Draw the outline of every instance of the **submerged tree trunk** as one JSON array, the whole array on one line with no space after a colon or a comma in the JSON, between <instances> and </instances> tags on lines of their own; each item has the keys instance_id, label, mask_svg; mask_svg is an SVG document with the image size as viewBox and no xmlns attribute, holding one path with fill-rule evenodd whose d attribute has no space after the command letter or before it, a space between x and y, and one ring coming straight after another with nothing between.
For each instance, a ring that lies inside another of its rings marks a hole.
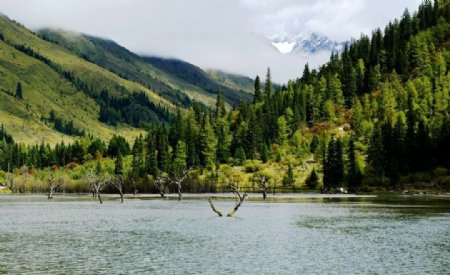
<instances>
[{"instance_id":1,"label":"submerged tree trunk","mask_svg":"<svg viewBox=\"0 0 450 275\"><path fill-rule=\"evenodd\" d=\"M125 202L124 201L124 195L122 191L123 190L118 191L120 192L120 195L121 203Z\"/></svg>"},{"instance_id":2,"label":"submerged tree trunk","mask_svg":"<svg viewBox=\"0 0 450 275\"><path fill-rule=\"evenodd\" d=\"M166 193L168 192L167 181L167 179L159 176L154 180L154 184L160 195L162 199L163 198L164 198Z\"/></svg>"},{"instance_id":3,"label":"submerged tree trunk","mask_svg":"<svg viewBox=\"0 0 450 275\"><path fill-rule=\"evenodd\" d=\"M124 196L123 192L124 182L122 176L119 175L114 178L111 179L110 184L115 188L118 190L120 196L121 202L122 204L124 201Z\"/></svg>"},{"instance_id":4,"label":"submerged tree trunk","mask_svg":"<svg viewBox=\"0 0 450 275\"><path fill-rule=\"evenodd\" d=\"M241 196L240 192L239 191L236 187L232 185L231 187L233 191L233 193L236 193L238 198L239 198L239 201L236 201L235 207L234 207L232 211L227 214L227 217L232 217L238 210L243 203L247 196L248 196L247 193L243 193L245 194ZM216 209L214 205L211 196L208 200L212 210L220 217L224 216L223 215L222 212Z\"/></svg>"},{"instance_id":5,"label":"submerged tree trunk","mask_svg":"<svg viewBox=\"0 0 450 275\"><path fill-rule=\"evenodd\" d=\"M213 211L220 217L224 216L223 215L221 212L216 209L212 201L212 198L209 198L208 200Z\"/></svg>"},{"instance_id":6,"label":"submerged tree trunk","mask_svg":"<svg viewBox=\"0 0 450 275\"><path fill-rule=\"evenodd\" d=\"M239 208L242 204L247 196L246 192L242 197L239 194L240 199L239 201L235 206L231 212L227 214L227 217L231 217L237 212Z\"/></svg>"},{"instance_id":7,"label":"submerged tree trunk","mask_svg":"<svg viewBox=\"0 0 450 275\"><path fill-rule=\"evenodd\" d=\"M177 182L178 192L178 200L180 201L182 197L181 188L181 182Z\"/></svg>"},{"instance_id":8,"label":"submerged tree trunk","mask_svg":"<svg viewBox=\"0 0 450 275\"><path fill-rule=\"evenodd\" d=\"M99 201L100 205L101 204L103 203L101 197L100 193L98 191L97 193L97 197Z\"/></svg>"}]
</instances>

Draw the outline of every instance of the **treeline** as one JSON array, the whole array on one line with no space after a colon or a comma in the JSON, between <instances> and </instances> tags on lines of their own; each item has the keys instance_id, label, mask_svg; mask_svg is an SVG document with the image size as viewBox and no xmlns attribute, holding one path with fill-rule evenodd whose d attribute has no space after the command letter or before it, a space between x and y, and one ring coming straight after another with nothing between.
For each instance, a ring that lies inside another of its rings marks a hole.
<instances>
[{"instance_id":1,"label":"treeline","mask_svg":"<svg viewBox=\"0 0 450 275\"><path fill-rule=\"evenodd\" d=\"M84 130L79 130L78 128L74 127L73 121L72 120L68 121L67 122L60 118L56 117L56 113L52 110L49 114L48 122L53 123L55 129L60 132L71 136L82 136L86 133L85 132Z\"/></svg>"},{"instance_id":2,"label":"treeline","mask_svg":"<svg viewBox=\"0 0 450 275\"><path fill-rule=\"evenodd\" d=\"M4 128L3 123L0 128L0 140L3 140L4 142L9 144L14 143L14 141L11 135L6 132Z\"/></svg>"},{"instance_id":3,"label":"treeline","mask_svg":"<svg viewBox=\"0 0 450 275\"><path fill-rule=\"evenodd\" d=\"M112 137L108 144L98 139L91 136L84 136L80 139L70 144L66 144L62 142L53 147L48 144L43 143L35 145L24 145L15 143L12 139L10 135L4 132L3 128L0 129L0 137L4 136L0 141L0 170L11 172L24 166L30 169L41 169L50 167L54 165L71 168L78 165L83 164L88 161L105 157L115 158L119 155L128 155L131 153L129 143L123 137L117 136Z\"/></svg>"}]
</instances>

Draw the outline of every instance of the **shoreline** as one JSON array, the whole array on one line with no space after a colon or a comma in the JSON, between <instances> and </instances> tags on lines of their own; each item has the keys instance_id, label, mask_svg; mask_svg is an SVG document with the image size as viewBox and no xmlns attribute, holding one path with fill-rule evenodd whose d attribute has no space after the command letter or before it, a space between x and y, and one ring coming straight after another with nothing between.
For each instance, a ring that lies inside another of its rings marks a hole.
<instances>
[{"instance_id":1,"label":"shoreline","mask_svg":"<svg viewBox=\"0 0 450 275\"><path fill-rule=\"evenodd\" d=\"M363 194L333 194L311 193L281 193L277 194L268 194L266 201L290 199L349 199L376 198L386 196L420 197L433 197L450 198L450 193L430 194L431 193L413 194L391 193ZM206 199L210 198L217 199L233 199L237 196L232 193L186 193L182 194L182 199ZM166 194L164 198L162 198L159 194L145 193L143 194L124 194L124 199L132 200L163 199L167 199L169 200L178 199L178 195L176 193L170 194ZM92 194L86 193L56 193L55 198L92 198ZM16 193L14 194L0 193L0 198L6 198L14 196L21 197L36 197L47 196L47 193ZM248 193L248 197L247 200L262 200L262 196L261 193ZM119 194L111 194L102 194L102 198L108 199L119 199Z\"/></svg>"}]
</instances>

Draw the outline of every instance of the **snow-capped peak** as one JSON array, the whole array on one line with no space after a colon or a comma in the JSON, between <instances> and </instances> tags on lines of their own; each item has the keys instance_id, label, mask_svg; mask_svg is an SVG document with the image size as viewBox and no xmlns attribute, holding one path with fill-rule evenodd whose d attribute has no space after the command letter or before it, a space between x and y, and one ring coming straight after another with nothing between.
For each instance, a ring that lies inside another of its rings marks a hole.
<instances>
[{"instance_id":1,"label":"snow-capped peak","mask_svg":"<svg viewBox=\"0 0 450 275\"><path fill-rule=\"evenodd\" d=\"M309 54L321 51L342 51L344 47L347 42L338 42L330 40L328 37L319 35L315 33L309 32L303 32L301 33L296 33L282 36L278 35L273 35L268 37L272 44L280 53L285 54L290 54L294 53L301 54Z\"/></svg>"}]
</instances>

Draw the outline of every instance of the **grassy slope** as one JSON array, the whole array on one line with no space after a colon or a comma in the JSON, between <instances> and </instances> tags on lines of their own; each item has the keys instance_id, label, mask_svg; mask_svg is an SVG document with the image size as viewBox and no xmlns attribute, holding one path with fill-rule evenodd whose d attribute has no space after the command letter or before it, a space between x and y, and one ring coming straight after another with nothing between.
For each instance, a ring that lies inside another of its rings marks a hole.
<instances>
[{"instance_id":1,"label":"grassy slope","mask_svg":"<svg viewBox=\"0 0 450 275\"><path fill-rule=\"evenodd\" d=\"M40 117L47 117L52 108L58 116L66 120L73 120L76 127L82 129L86 129L88 133L107 139L114 133L119 133L130 139L143 131L124 126L113 129L97 120L99 111L98 105L45 64L18 51L0 40L0 123L4 124L7 131L11 133L18 142L31 143L45 141L53 144L63 139L68 140L72 138L63 135L43 123ZM155 93L139 84L123 79L112 73L82 59L65 49L56 45L42 40L24 28L0 16L0 28L8 43L19 44L25 44L60 66L64 69L72 71L86 82L98 88L105 88L116 94L123 93L124 88L129 91L144 91L152 100L170 108L174 108L172 104ZM23 86L24 100L19 100L11 96L20 80Z\"/></svg>"},{"instance_id":2,"label":"grassy slope","mask_svg":"<svg viewBox=\"0 0 450 275\"><path fill-rule=\"evenodd\" d=\"M48 42L41 39L36 35L28 30L0 17L0 26L6 39L15 44L25 44L45 57L51 60L66 70L74 72L76 76L82 78L82 81L100 90L104 88L113 93L119 95L123 92L123 88L129 91L144 91L150 98L153 101L169 107L173 106L170 102L162 98L153 91L140 84L124 79L113 73L83 59L66 49L53 43Z\"/></svg>"},{"instance_id":3,"label":"grassy slope","mask_svg":"<svg viewBox=\"0 0 450 275\"><path fill-rule=\"evenodd\" d=\"M206 72L210 77L224 86L228 87L228 88L252 94L254 93L254 80L248 77L236 74L232 74L224 72L219 70L215 70L209 69L210 70L206 70Z\"/></svg>"}]
</instances>

